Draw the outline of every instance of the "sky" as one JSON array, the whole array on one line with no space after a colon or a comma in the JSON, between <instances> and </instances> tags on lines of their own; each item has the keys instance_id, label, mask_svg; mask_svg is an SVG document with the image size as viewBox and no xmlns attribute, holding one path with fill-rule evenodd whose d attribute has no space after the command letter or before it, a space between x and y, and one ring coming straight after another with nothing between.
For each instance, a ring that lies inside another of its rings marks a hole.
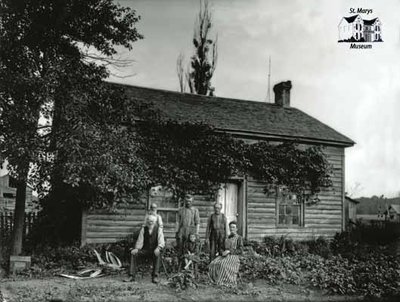
<instances>
[{"instance_id":1,"label":"sky","mask_svg":"<svg viewBox=\"0 0 400 302\"><path fill-rule=\"evenodd\" d=\"M338 0L210 0L214 20L213 27L218 36L218 63L212 82L218 96L265 102L268 88L268 57L271 56L271 87L278 82L291 80L293 87L291 91L291 105L315 117L356 142L354 147L346 149L346 190L354 197L378 195L389 197L398 196L400 191L400 155L400 133L399 129L400 100L400 0L362 1ZM178 91L176 60L181 51L189 59L193 51L192 44L193 26L199 7L199 0L127 0L118 2L122 5L134 8L142 18L136 26L145 39L134 43L132 52L120 48L119 57L135 62L130 66L112 72L118 76L111 76L110 81L148 87ZM361 8L372 9L372 14L360 14L363 19L379 18L382 23L383 43L373 43L373 49L350 49L348 43L338 43L338 25L343 16L351 16L349 8Z\"/></svg>"}]
</instances>

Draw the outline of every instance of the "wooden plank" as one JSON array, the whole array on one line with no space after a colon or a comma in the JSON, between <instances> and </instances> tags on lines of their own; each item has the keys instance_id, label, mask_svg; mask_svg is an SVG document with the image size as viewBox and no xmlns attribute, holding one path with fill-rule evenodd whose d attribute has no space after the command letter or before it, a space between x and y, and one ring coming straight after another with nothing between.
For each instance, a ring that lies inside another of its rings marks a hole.
<instances>
[{"instance_id":1,"label":"wooden plank","mask_svg":"<svg viewBox=\"0 0 400 302\"><path fill-rule=\"evenodd\" d=\"M144 220L139 221L141 222L136 221L132 221L120 220L116 221L110 220L89 220L88 223L88 225L95 226L115 226L136 227L134 226L140 227L143 225L144 221Z\"/></svg>"},{"instance_id":2,"label":"wooden plank","mask_svg":"<svg viewBox=\"0 0 400 302\"><path fill-rule=\"evenodd\" d=\"M267 214L275 214L276 210L275 211L275 207L265 208L256 208L248 207L248 215L253 214L257 214L262 215Z\"/></svg>"},{"instance_id":3,"label":"wooden plank","mask_svg":"<svg viewBox=\"0 0 400 302\"><path fill-rule=\"evenodd\" d=\"M85 245L87 241L87 229L88 225L87 220L87 212L88 211L84 210L82 212L81 230L81 246Z\"/></svg>"},{"instance_id":4,"label":"wooden plank","mask_svg":"<svg viewBox=\"0 0 400 302\"><path fill-rule=\"evenodd\" d=\"M273 203L259 203L249 202L247 207L250 211L250 209L254 211L258 211L260 209L275 209L276 205L276 204L275 200Z\"/></svg>"},{"instance_id":5,"label":"wooden plank","mask_svg":"<svg viewBox=\"0 0 400 302\"><path fill-rule=\"evenodd\" d=\"M320 209L306 209L305 214L309 217L313 216L317 216L321 217L327 215L334 215L341 216L342 212L341 209L337 208L331 209L324 209L318 208Z\"/></svg>"},{"instance_id":6,"label":"wooden plank","mask_svg":"<svg viewBox=\"0 0 400 302\"><path fill-rule=\"evenodd\" d=\"M341 225L342 221L340 216L336 218L326 219L306 219L305 224L315 224L319 225L328 224L337 224Z\"/></svg>"},{"instance_id":7,"label":"wooden plank","mask_svg":"<svg viewBox=\"0 0 400 302\"><path fill-rule=\"evenodd\" d=\"M88 214L87 219L89 220L87 221L94 220L123 220L140 221L144 221L145 216L144 214L142 215L94 215Z\"/></svg>"}]
</instances>

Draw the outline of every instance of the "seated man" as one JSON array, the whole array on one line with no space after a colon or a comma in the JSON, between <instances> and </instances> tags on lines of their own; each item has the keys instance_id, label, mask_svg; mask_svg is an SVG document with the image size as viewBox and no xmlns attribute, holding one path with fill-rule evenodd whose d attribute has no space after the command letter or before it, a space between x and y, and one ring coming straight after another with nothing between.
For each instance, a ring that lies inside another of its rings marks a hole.
<instances>
[{"instance_id":1,"label":"seated man","mask_svg":"<svg viewBox=\"0 0 400 302\"><path fill-rule=\"evenodd\" d=\"M160 251L165 245L164 237L162 229L156 224L157 218L155 215L148 215L145 226L141 228L135 247L131 252L131 259L129 271L130 278L124 281L135 281L135 277L137 272L137 258L139 257L143 258L143 257L152 259L153 263L152 280L153 283L159 283L158 277L160 264Z\"/></svg>"}]
</instances>

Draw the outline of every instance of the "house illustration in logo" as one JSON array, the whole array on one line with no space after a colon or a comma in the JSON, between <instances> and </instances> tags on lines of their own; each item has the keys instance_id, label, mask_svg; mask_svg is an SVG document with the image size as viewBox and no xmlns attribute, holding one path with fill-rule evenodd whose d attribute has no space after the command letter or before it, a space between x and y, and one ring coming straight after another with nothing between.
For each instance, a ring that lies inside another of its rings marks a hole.
<instances>
[{"instance_id":1,"label":"house illustration in logo","mask_svg":"<svg viewBox=\"0 0 400 302\"><path fill-rule=\"evenodd\" d=\"M359 14L349 17L343 17L338 26L339 34L339 42L382 42L382 29L381 31L382 24L378 17L370 20L363 20Z\"/></svg>"}]
</instances>

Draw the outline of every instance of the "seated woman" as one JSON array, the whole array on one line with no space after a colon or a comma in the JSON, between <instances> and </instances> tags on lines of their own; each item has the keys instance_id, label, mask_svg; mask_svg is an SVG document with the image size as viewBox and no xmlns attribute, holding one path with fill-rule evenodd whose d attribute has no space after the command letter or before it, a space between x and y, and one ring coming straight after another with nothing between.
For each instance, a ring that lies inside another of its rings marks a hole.
<instances>
[{"instance_id":1,"label":"seated woman","mask_svg":"<svg viewBox=\"0 0 400 302\"><path fill-rule=\"evenodd\" d=\"M239 270L240 264L239 255L243 253L243 240L241 236L237 234L237 223L233 221L229 223L230 234L225 242L225 249L221 256L217 257L210 263L209 268L209 276L211 280L215 283L219 285L223 285L228 286L236 285L237 281L237 277Z\"/></svg>"}]
</instances>

